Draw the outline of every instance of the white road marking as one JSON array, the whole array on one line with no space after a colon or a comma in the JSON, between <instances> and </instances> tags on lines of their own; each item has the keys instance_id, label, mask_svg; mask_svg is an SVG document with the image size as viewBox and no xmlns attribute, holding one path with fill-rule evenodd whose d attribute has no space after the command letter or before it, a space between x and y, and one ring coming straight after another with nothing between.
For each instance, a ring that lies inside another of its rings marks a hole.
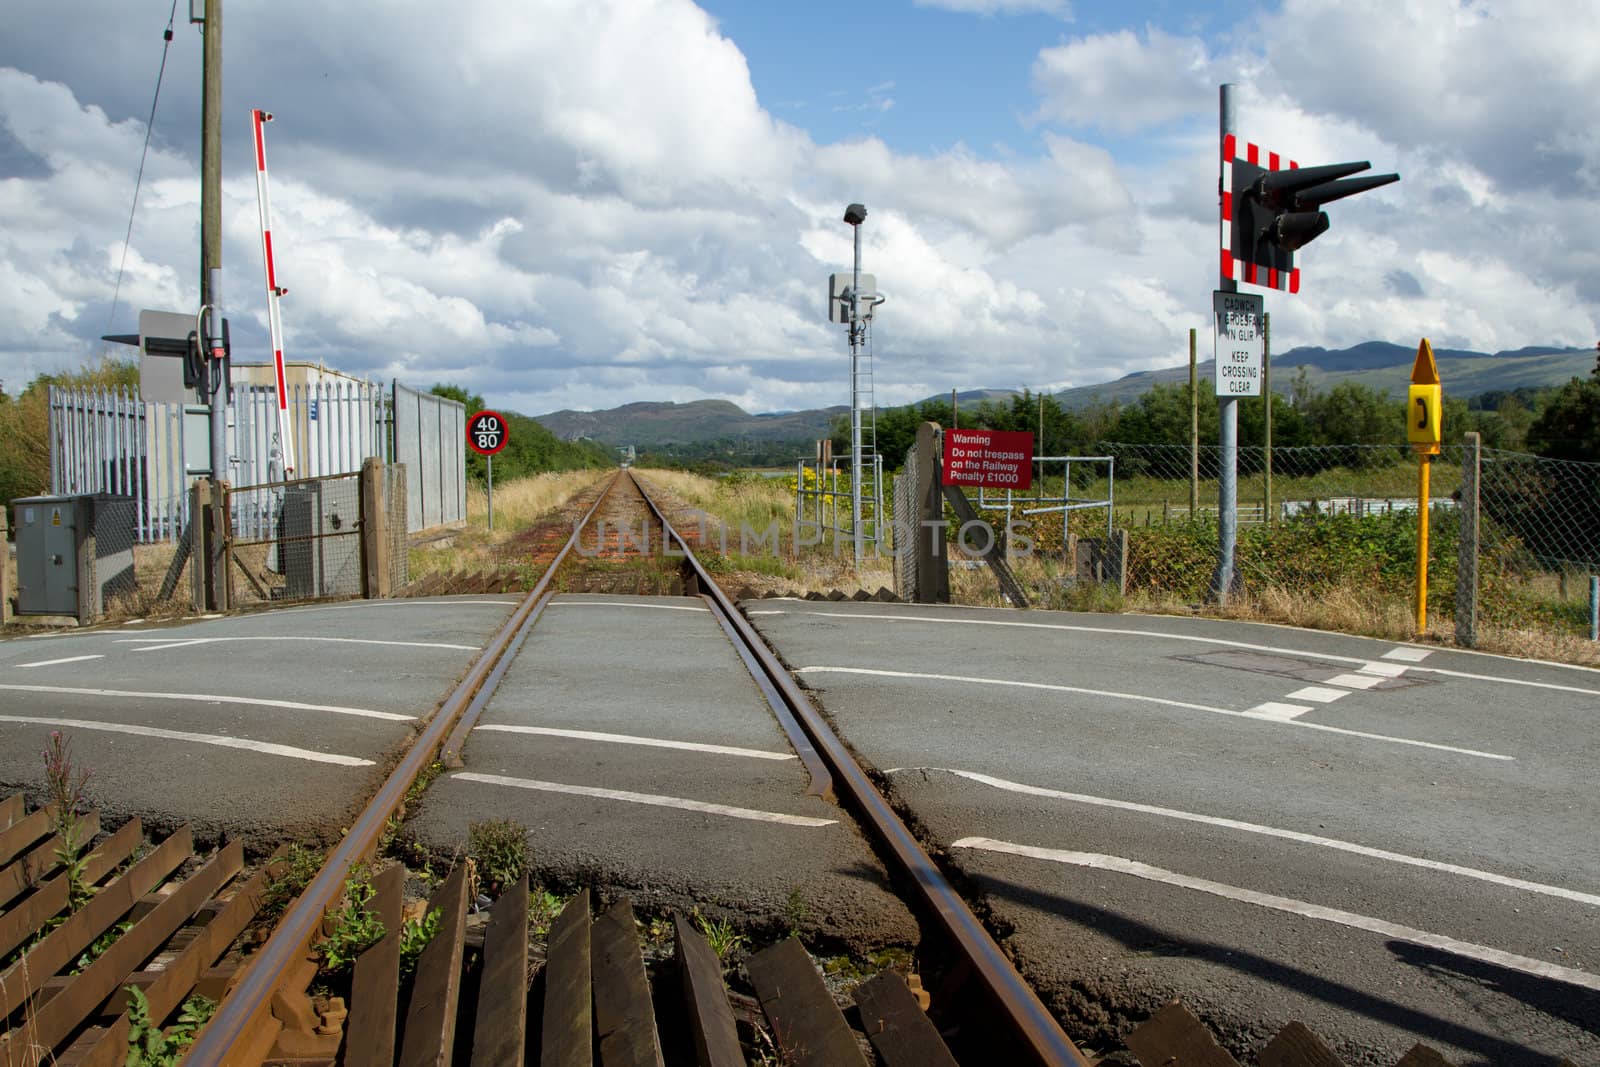
<instances>
[{"instance_id":1,"label":"white road marking","mask_svg":"<svg viewBox=\"0 0 1600 1067\"><path fill-rule=\"evenodd\" d=\"M179 640L156 638L140 638L138 639L117 639L119 643L129 643L152 642L145 647L133 649L134 652L139 652L179 648L207 643L207 638L195 638Z\"/></svg>"},{"instance_id":2,"label":"white road marking","mask_svg":"<svg viewBox=\"0 0 1600 1067\"><path fill-rule=\"evenodd\" d=\"M321 636L279 635L252 635L191 638L176 642L157 638L127 638L117 639L117 643L143 643L150 647L134 649L135 652L163 650L172 648L211 643L292 641L305 642L338 643L398 647L477 651L479 646L431 642L420 642ZM151 642L165 642L157 645Z\"/></svg>"},{"instance_id":3,"label":"white road marking","mask_svg":"<svg viewBox=\"0 0 1600 1067\"><path fill-rule=\"evenodd\" d=\"M794 674L833 673L965 683L1083 694L1173 707L1333 733L1383 742L1444 751L1481 758L1512 762L1516 757L1442 744L1289 719L1265 718L1241 711L1136 694L1053 684L964 676L845 667L812 666L797 669Z\"/></svg>"},{"instance_id":4,"label":"white road marking","mask_svg":"<svg viewBox=\"0 0 1600 1067\"><path fill-rule=\"evenodd\" d=\"M1243 713L1253 717L1267 718L1281 720L1292 720L1312 710L1310 706L1298 705L1275 702L1265 702Z\"/></svg>"},{"instance_id":5,"label":"white road marking","mask_svg":"<svg viewBox=\"0 0 1600 1067\"><path fill-rule=\"evenodd\" d=\"M806 827L819 827L833 824L835 820L799 816L702 802L681 798L593 787L581 786L471 772L457 772L452 779L541 791L563 793L654 806L673 808L742 819Z\"/></svg>"},{"instance_id":6,"label":"white road marking","mask_svg":"<svg viewBox=\"0 0 1600 1067\"><path fill-rule=\"evenodd\" d=\"M204 744L250 751L265 754L344 766L372 766L374 761L344 755L320 752L284 745L246 739L99 721L49 717L0 715L0 722L5 722L60 726L95 731L101 731Z\"/></svg>"},{"instance_id":7,"label":"white road marking","mask_svg":"<svg viewBox=\"0 0 1600 1067\"><path fill-rule=\"evenodd\" d=\"M280 708L291 710L316 711L394 721L413 721L415 716L352 707L321 705L278 700L211 694L128 691L105 689L12 684L0 684L0 690L105 697L130 698L244 705Z\"/></svg>"},{"instance_id":8,"label":"white road marking","mask_svg":"<svg viewBox=\"0 0 1600 1067\"><path fill-rule=\"evenodd\" d=\"M777 615L792 614L851 620L873 620L951 625L1010 627L1078 632L1116 636L1150 637L1174 641L1200 643L1258 651L1284 656L1308 658L1360 665L1369 662L1364 658L1217 638L1160 631L982 619L939 618L875 613L853 613L807 610L766 610L747 613ZM1448 677L1573 693L1600 698L1600 689L1538 682L1436 668L1415 666L1434 650L1400 646L1384 654L1385 659L1400 660L1412 665L1412 669ZM1535 660L1516 660L1517 663L1590 672L1593 668Z\"/></svg>"},{"instance_id":9,"label":"white road marking","mask_svg":"<svg viewBox=\"0 0 1600 1067\"><path fill-rule=\"evenodd\" d=\"M17 664L16 667L21 668L52 666L99 659L104 658L104 654L91 654L65 658Z\"/></svg>"},{"instance_id":10,"label":"white road marking","mask_svg":"<svg viewBox=\"0 0 1600 1067\"><path fill-rule=\"evenodd\" d=\"M393 599L368 601L358 604L313 606L284 609L273 614L295 614L317 612L368 610L375 608L435 608L441 605L472 606L516 606L521 602L516 600L507 601L471 599L448 599L429 597L416 598L402 597Z\"/></svg>"},{"instance_id":11,"label":"white road marking","mask_svg":"<svg viewBox=\"0 0 1600 1067\"><path fill-rule=\"evenodd\" d=\"M1291 700L1307 700L1317 703L1330 703L1349 694L1351 690L1330 688L1318 686L1308 686L1287 694L1287 698Z\"/></svg>"},{"instance_id":12,"label":"white road marking","mask_svg":"<svg viewBox=\"0 0 1600 1067\"><path fill-rule=\"evenodd\" d=\"M1379 661L1369 661L1361 664L1359 669L1361 674L1369 674L1378 675L1385 678L1393 678L1402 676L1408 667L1404 664Z\"/></svg>"},{"instance_id":13,"label":"white road marking","mask_svg":"<svg viewBox=\"0 0 1600 1067\"><path fill-rule=\"evenodd\" d=\"M958 840L953 847L979 849L1083 867L1105 870L1197 891L1274 910L1342 925L1524 973L1600 991L1600 976L1570 968L1347 911L1181 874L1125 858L1100 854L1041 848L977 837Z\"/></svg>"},{"instance_id":14,"label":"white road marking","mask_svg":"<svg viewBox=\"0 0 1600 1067\"><path fill-rule=\"evenodd\" d=\"M796 759L794 754L721 745L680 741L601 732L528 726L493 724L479 724L475 729L483 731L552 736L584 740L666 748L777 761Z\"/></svg>"},{"instance_id":15,"label":"white road marking","mask_svg":"<svg viewBox=\"0 0 1600 1067\"><path fill-rule=\"evenodd\" d=\"M1364 690L1372 688L1384 681L1385 677L1376 674L1358 673L1344 673L1325 680L1325 684L1332 686L1339 686L1349 689Z\"/></svg>"},{"instance_id":16,"label":"white road marking","mask_svg":"<svg viewBox=\"0 0 1600 1067\"><path fill-rule=\"evenodd\" d=\"M577 601L555 600L550 603L550 607L617 607L656 610L699 612L709 612L709 608L704 606L655 604L621 601Z\"/></svg>"},{"instance_id":17,"label":"white road marking","mask_svg":"<svg viewBox=\"0 0 1600 1067\"><path fill-rule=\"evenodd\" d=\"M1404 865L1451 874L1600 908L1600 895L1503 875L1489 871L1395 852L1337 839L1237 820L1134 802L1074 793L1015 782L981 773L950 768L927 767L923 768L896 768L886 772L891 775L919 771L940 771L1006 791L1119 810L1134 812L1241 831L1330 849Z\"/></svg>"}]
</instances>

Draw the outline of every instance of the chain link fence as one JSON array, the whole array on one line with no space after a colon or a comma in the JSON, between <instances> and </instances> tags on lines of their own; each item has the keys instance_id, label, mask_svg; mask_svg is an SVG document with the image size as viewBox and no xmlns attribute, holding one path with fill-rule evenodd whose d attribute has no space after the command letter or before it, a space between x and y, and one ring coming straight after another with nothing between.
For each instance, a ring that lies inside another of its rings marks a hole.
<instances>
[{"instance_id":1,"label":"chain link fence","mask_svg":"<svg viewBox=\"0 0 1600 1067\"><path fill-rule=\"evenodd\" d=\"M1239 524L1236 566L1248 593L1274 592L1287 599L1339 597L1407 606L1414 595L1417 567L1418 460L1406 445L1342 445L1281 448L1239 447L1237 461ZM1482 454L1478 620L1492 626L1588 634L1588 575L1600 572L1600 465L1485 449ZM1130 531L1128 592L1136 604L1206 601L1217 561L1217 497L1222 455L1218 446L1099 444L1093 449L1116 458L1115 522ZM1429 611L1442 619L1454 615L1460 526L1457 519L1465 449L1447 445L1430 465Z\"/></svg>"}]
</instances>

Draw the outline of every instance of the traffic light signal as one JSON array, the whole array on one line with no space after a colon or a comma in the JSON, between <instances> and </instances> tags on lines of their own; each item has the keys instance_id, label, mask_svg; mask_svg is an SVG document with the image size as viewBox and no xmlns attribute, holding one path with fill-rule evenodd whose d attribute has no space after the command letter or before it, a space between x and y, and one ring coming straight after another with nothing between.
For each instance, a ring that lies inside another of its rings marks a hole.
<instances>
[{"instance_id":1,"label":"traffic light signal","mask_svg":"<svg viewBox=\"0 0 1600 1067\"><path fill-rule=\"evenodd\" d=\"M1400 180L1397 173L1349 177L1370 168L1368 161L1301 168L1291 161L1284 169L1276 153L1269 153L1264 167L1258 147L1247 143L1245 157L1238 157L1236 140L1231 134L1224 139L1222 195L1224 275L1251 284L1298 291L1299 273L1294 264L1294 252L1327 230L1331 224L1321 205Z\"/></svg>"}]
</instances>

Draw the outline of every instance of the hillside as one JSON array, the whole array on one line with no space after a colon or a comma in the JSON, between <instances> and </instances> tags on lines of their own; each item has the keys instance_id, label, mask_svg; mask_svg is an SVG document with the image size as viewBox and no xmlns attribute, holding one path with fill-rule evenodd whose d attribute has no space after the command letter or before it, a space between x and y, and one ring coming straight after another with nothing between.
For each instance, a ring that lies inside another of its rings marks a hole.
<instances>
[{"instance_id":1,"label":"hillside","mask_svg":"<svg viewBox=\"0 0 1600 1067\"><path fill-rule=\"evenodd\" d=\"M847 412L847 405L772 414L751 414L726 399L685 402L640 402L602 411L585 412L565 410L535 417L537 421L563 440L588 438L609 446L632 444L643 451L717 441L731 443L733 452L748 451L751 446L778 443L809 442L827 435L832 419ZM1509 390L1522 386L1544 388L1589 375L1596 363L1594 350L1528 347L1494 353L1434 348L1445 395L1466 398L1493 390ZM1289 380L1303 368L1312 386L1325 391L1345 381L1357 381L1403 399L1417 349L1373 340L1339 351L1311 346L1297 347L1272 358L1275 392L1286 392ZM1131 374L1111 382L1065 390L1054 394L1064 408L1080 410L1094 403L1131 403L1156 383L1187 383L1188 367L1183 365ZM1010 397L1010 390L974 389L959 393L961 405ZM1209 379L1213 372L1210 359L1199 364L1198 374Z\"/></svg>"},{"instance_id":2,"label":"hillside","mask_svg":"<svg viewBox=\"0 0 1600 1067\"><path fill-rule=\"evenodd\" d=\"M1493 354L1435 347L1434 354L1446 395L1466 398L1493 390L1509 390L1523 385L1541 388L1559 385L1574 377L1586 377L1595 366L1595 353L1588 349L1530 347ZM1345 381L1357 381L1402 399L1405 395L1416 353L1416 348L1375 341L1336 351L1308 345L1272 357L1275 391L1284 392L1289 378L1305 367L1310 383L1319 390L1327 390ZM1066 409L1080 409L1096 402L1132 402L1155 384L1187 383L1187 364L1153 371L1137 372L1108 383L1073 388L1054 394ZM1213 360L1200 361L1197 373L1203 378L1212 378Z\"/></svg>"},{"instance_id":3,"label":"hillside","mask_svg":"<svg viewBox=\"0 0 1600 1067\"><path fill-rule=\"evenodd\" d=\"M758 442L813 440L827 435L830 419L849 410L846 405L787 413L749 414L732 402L721 400L703 400L679 404L672 402L638 402L603 411L585 412L565 410L535 417L537 421L564 440L586 437L608 445L632 445L643 450L671 444L725 439Z\"/></svg>"}]
</instances>

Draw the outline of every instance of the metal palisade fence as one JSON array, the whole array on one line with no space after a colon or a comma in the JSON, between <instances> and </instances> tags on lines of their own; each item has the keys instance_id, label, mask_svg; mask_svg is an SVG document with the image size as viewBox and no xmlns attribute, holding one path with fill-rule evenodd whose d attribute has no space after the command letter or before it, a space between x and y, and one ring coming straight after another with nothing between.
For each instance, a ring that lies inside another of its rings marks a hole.
<instances>
[{"instance_id":1,"label":"metal palisade fence","mask_svg":"<svg viewBox=\"0 0 1600 1067\"><path fill-rule=\"evenodd\" d=\"M285 473L277 441L277 395L273 386L236 385L233 390L226 431L227 481L243 486L355 473L369 455L407 465L411 501L407 513L410 531L463 521L466 515L464 409L460 403L395 385L392 393L376 382L343 380L291 387L287 405L297 467ZM132 390L50 388L49 425L52 495L106 493L131 499L134 508L136 536L140 544L176 540L188 524L188 485L209 467L208 415L206 406L145 402Z\"/></svg>"},{"instance_id":2,"label":"metal palisade fence","mask_svg":"<svg viewBox=\"0 0 1600 1067\"><path fill-rule=\"evenodd\" d=\"M466 518L465 433L466 409L461 403L395 383L392 399L394 438L393 462L407 467L407 515L413 531L461 522Z\"/></svg>"}]
</instances>

